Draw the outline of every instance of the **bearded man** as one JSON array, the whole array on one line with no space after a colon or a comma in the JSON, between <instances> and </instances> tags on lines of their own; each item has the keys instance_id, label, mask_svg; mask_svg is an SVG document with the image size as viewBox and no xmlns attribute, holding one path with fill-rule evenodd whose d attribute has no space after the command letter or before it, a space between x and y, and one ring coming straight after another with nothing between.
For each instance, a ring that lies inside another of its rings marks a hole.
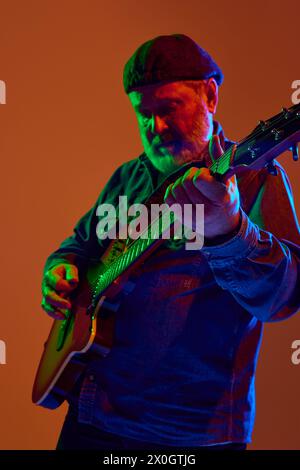
<instances>
[{"instance_id":1,"label":"bearded man","mask_svg":"<svg viewBox=\"0 0 300 470\"><path fill-rule=\"evenodd\" d=\"M190 251L167 239L135 273L135 287L124 299L116 314L114 344L107 357L91 360L69 398L69 410L59 439L58 448L127 449L179 448L244 449L250 440L254 422L255 404L254 377L264 322L282 320L297 312L299 305L299 229L288 179L284 169L276 162L277 176L270 175L266 168L248 171L241 177L220 181L208 169L233 143L225 138L221 125L214 118L218 102L218 91L224 76L210 55L186 35L176 34L154 38L141 45L126 64L124 71L124 87L136 114L144 152L137 158L123 164L113 174L93 207L78 223L75 230L47 260L43 283L43 309L55 319L63 319L72 305L70 296L90 262L98 259L105 250L105 242L98 239L96 233L98 204L111 203L116 207L119 195L127 195L129 204L146 202L149 196L169 175L188 162L199 161L201 168L192 166L166 190L165 202L169 204L204 204L204 245L202 249Z\"/></svg>"}]
</instances>

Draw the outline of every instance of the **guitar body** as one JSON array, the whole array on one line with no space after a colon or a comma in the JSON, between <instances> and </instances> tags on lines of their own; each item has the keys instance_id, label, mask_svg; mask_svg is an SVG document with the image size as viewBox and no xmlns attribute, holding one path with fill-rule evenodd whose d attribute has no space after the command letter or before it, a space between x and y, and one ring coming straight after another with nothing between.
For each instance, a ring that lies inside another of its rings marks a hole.
<instances>
[{"instance_id":1,"label":"guitar body","mask_svg":"<svg viewBox=\"0 0 300 470\"><path fill-rule=\"evenodd\" d=\"M92 297L95 284L101 273L105 271L107 261L113 259L114 253L119 252L119 240L111 241L108 249L98 265L89 268L72 298L72 309L67 319L54 321L48 338L45 344L33 387L32 398L34 403L51 409L56 408L64 401L76 382L92 355L105 356L109 351L113 343L114 323L113 309L117 306L111 299L117 298L122 289L120 284L116 281L98 301L95 309L92 313L89 308L92 302ZM109 296L110 302L106 301Z\"/></svg>"}]
</instances>

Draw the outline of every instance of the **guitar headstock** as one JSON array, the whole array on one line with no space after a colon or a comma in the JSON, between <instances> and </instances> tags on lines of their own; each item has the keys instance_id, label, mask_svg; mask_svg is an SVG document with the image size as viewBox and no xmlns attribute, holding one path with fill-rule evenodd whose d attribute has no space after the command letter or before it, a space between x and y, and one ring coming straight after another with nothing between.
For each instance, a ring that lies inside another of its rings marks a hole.
<instances>
[{"instance_id":1,"label":"guitar headstock","mask_svg":"<svg viewBox=\"0 0 300 470\"><path fill-rule=\"evenodd\" d=\"M229 176L234 173L238 174L248 169L259 169L267 166L270 173L276 174L276 170L273 160L279 155L287 150L291 150L294 161L298 160L298 143L300 140L300 103L289 108L283 108L281 112L267 120L261 121L248 136L237 144L235 149L231 152L231 156L228 150L219 160L220 160L215 170L218 174Z\"/></svg>"}]
</instances>

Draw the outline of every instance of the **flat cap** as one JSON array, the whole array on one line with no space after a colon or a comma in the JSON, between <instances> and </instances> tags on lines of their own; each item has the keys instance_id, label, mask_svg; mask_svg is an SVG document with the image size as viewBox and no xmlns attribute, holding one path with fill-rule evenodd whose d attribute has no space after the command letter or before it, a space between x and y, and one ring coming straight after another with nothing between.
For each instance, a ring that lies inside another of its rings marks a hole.
<instances>
[{"instance_id":1,"label":"flat cap","mask_svg":"<svg viewBox=\"0 0 300 470\"><path fill-rule=\"evenodd\" d=\"M219 86L223 81L223 73L219 67L208 53L189 37L183 34L174 34L170 35L161 35L142 44L133 54L124 67L123 82L126 94L138 87L172 81L187 80L196 80L207 79L213 76Z\"/></svg>"}]
</instances>

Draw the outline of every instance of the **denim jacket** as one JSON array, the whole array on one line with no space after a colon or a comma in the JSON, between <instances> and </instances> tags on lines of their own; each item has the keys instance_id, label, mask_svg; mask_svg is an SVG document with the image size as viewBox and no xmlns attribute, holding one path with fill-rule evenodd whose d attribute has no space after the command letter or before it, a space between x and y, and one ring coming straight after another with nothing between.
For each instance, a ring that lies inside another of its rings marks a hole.
<instances>
[{"instance_id":1,"label":"denim jacket","mask_svg":"<svg viewBox=\"0 0 300 470\"><path fill-rule=\"evenodd\" d=\"M91 362L80 384L79 393L69 399L80 420L120 436L171 446L192 446L211 445L230 442L250 442L255 412L255 370L264 322L283 320L298 311L300 300L299 278L300 256L300 235L290 184L282 166L276 161L278 176L270 175L266 169L247 171L238 180L242 211L242 222L239 232L231 239L220 245L205 246L200 250L187 252L182 245L176 249L167 243L162 244L134 274L135 288L123 301L117 313L114 344L107 357ZM98 240L96 233L97 218L96 211L98 204L108 202L117 206L118 195L128 195L128 203L145 202L154 189L157 181L157 173L146 155L142 155L120 166L111 177L92 209L78 223L73 232L47 260L45 270L62 261L74 262L81 270L92 260L99 259L105 248L105 242ZM215 133L219 134L225 148L232 144L224 136L221 126L215 122Z\"/></svg>"}]
</instances>

